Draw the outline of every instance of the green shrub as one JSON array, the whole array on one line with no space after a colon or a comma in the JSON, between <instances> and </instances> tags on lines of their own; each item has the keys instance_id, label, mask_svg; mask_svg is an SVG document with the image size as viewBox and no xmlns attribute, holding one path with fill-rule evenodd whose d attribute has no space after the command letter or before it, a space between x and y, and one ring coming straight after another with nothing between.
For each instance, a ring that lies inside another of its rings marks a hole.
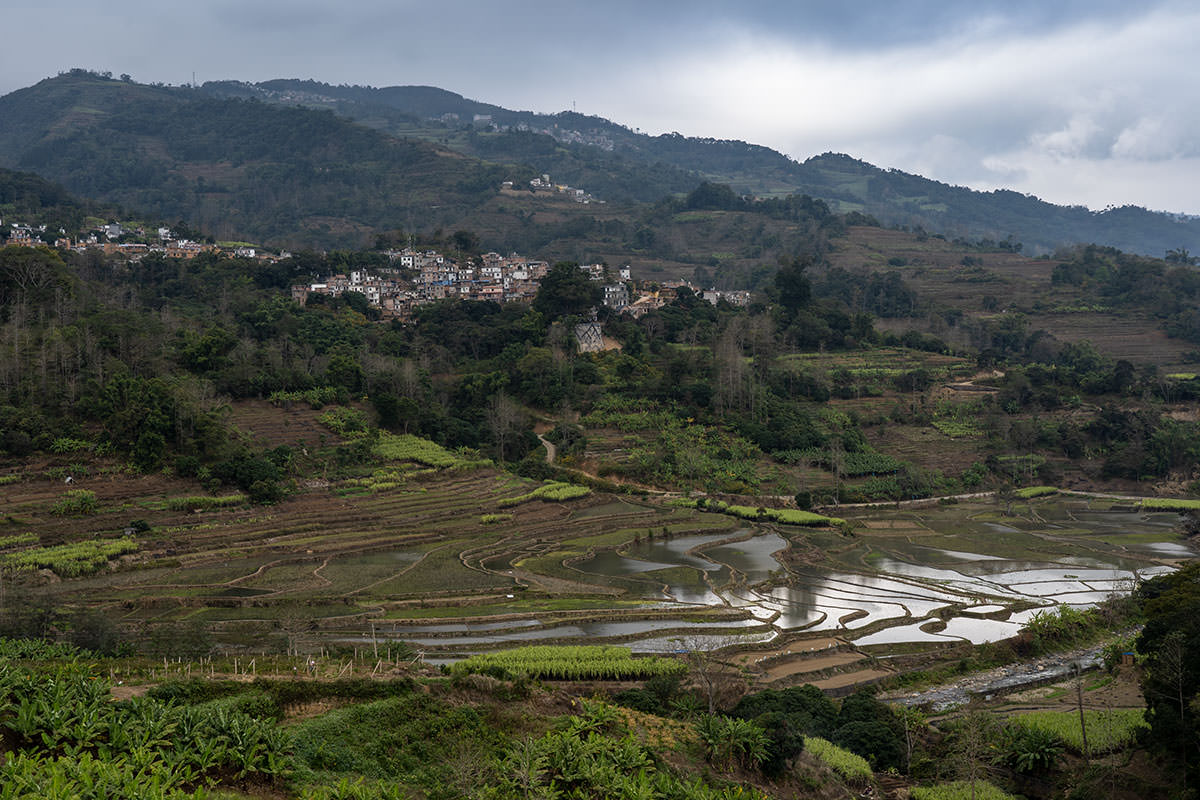
<instances>
[{"instance_id":1,"label":"green shrub","mask_svg":"<svg viewBox=\"0 0 1200 800\"><path fill-rule=\"evenodd\" d=\"M1069 644L1085 640L1101 626L1102 618L1096 609L1078 609L1065 605L1061 605L1053 610L1036 612L1023 629L1033 636L1036 647L1043 648L1048 645Z\"/></svg>"},{"instance_id":2,"label":"green shrub","mask_svg":"<svg viewBox=\"0 0 1200 800\"><path fill-rule=\"evenodd\" d=\"M837 727L838 709L830 699L816 687L810 684L781 690L768 689L743 697L734 708L732 713L736 716L755 719L767 714L782 713L805 735L827 736Z\"/></svg>"},{"instance_id":3,"label":"green shrub","mask_svg":"<svg viewBox=\"0 0 1200 800\"><path fill-rule=\"evenodd\" d=\"M344 778L337 783L329 786L314 786L304 789L301 796L302 800L408 800L411 796L398 785L390 782L381 781L365 782L361 777L352 782L348 778Z\"/></svg>"},{"instance_id":4,"label":"green shrub","mask_svg":"<svg viewBox=\"0 0 1200 800\"><path fill-rule=\"evenodd\" d=\"M708 760L719 768L728 770L738 765L745 767L756 767L768 758L770 741L764 729L754 721L717 715L706 715L697 722L696 731L705 747Z\"/></svg>"},{"instance_id":5,"label":"green shrub","mask_svg":"<svg viewBox=\"0 0 1200 800\"><path fill-rule=\"evenodd\" d=\"M97 513L98 505L94 491L82 489L73 489L68 491L52 506L51 513L60 516L89 516Z\"/></svg>"},{"instance_id":6,"label":"green shrub","mask_svg":"<svg viewBox=\"0 0 1200 800\"><path fill-rule=\"evenodd\" d=\"M51 452L59 454L86 451L91 451L95 447L94 443L85 440L75 439L67 437L55 438L50 447Z\"/></svg>"},{"instance_id":7,"label":"green shrub","mask_svg":"<svg viewBox=\"0 0 1200 800\"><path fill-rule=\"evenodd\" d=\"M0 659L39 661L67 661L72 660L88 654L71 644L45 641L41 639L21 638L0 638Z\"/></svg>"},{"instance_id":8,"label":"green shrub","mask_svg":"<svg viewBox=\"0 0 1200 800\"><path fill-rule=\"evenodd\" d=\"M341 387L322 386L300 391L275 391L268 398L272 405L279 407L301 402L308 403L312 409L317 410L327 405L347 402L350 398L346 389Z\"/></svg>"},{"instance_id":9,"label":"green shrub","mask_svg":"<svg viewBox=\"0 0 1200 800\"><path fill-rule=\"evenodd\" d=\"M1032 487L1028 487L1016 490L1015 495L1021 499L1028 499L1055 494L1059 491L1057 487L1047 486L1036 486Z\"/></svg>"},{"instance_id":10,"label":"green shrub","mask_svg":"<svg viewBox=\"0 0 1200 800\"><path fill-rule=\"evenodd\" d=\"M412 778L436 785L448 783L457 758L462 757L462 745L490 750L497 746L498 733L489 728L476 709L464 706L452 706L423 692L405 695L339 709L293 727L296 759L306 768L313 771L358 776L379 780ZM449 796L444 790L438 796Z\"/></svg>"},{"instance_id":11,"label":"green shrub","mask_svg":"<svg viewBox=\"0 0 1200 800\"><path fill-rule=\"evenodd\" d=\"M1001 760L1017 772L1034 774L1046 771L1053 767L1063 748L1063 742L1060 736L1055 732L1042 728L1017 724L1010 724L1005 727L1003 741L1001 745Z\"/></svg>"},{"instance_id":12,"label":"green shrub","mask_svg":"<svg viewBox=\"0 0 1200 800\"><path fill-rule=\"evenodd\" d=\"M370 427L365 413L356 409L338 406L331 409L320 416L319 421L339 436L349 437L366 433Z\"/></svg>"}]
</instances>

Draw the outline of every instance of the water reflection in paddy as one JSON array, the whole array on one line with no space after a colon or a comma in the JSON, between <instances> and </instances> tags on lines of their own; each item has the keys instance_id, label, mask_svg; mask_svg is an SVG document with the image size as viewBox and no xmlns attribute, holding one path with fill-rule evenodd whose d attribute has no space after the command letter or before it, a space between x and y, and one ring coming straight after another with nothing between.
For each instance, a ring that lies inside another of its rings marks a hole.
<instances>
[{"instance_id":1,"label":"water reflection in paddy","mask_svg":"<svg viewBox=\"0 0 1200 800\"><path fill-rule=\"evenodd\" d=\"M855 646L867 646L885 644L915 643L926 642L946 642L948 638L937 634L927 632L921 629L922 625L928 624L928 620L916 623L886 628L854 640Z\"/></svg>"},{"instance_id":2,"label":"water reflection in paddy","mask_svg":"<svg viewBox=\"0 0 1200 800\"><path fill-rule=\"evenodd\" d=\"M624 556L614 551L602 551L591 558L575 565L576 569L594 574L610 576L632 575L655 570L671 568L678 565L671 563L650 561Z\"/></svg>"},{"instance_id":3,"label":"water reflection in paddy","mask_svg":"<svg viewBox=\"0 0 1200 800\"><path fill-rule=\"evenodd\" d=\"M1170 567L1149 565L1149 554L1177 556L1185 548L1170 542L1110 544L1135 523L1130 532L1146 538L1148 521L1138 514L1085 513L1073 509L1074 519L1060 511L1058 520L1021 520L1011 524L973 519L953 510L923 514L921 531L904 537L860 533L854 540L835 540L829 559L838 567L808 566L785 571L775 554L788 549L789 539L805 534L748 530L645 540L619 552L606 550L572 566L583 573L639 581L633 595L685 604L736 608L752 616L737 627L770 627L770 631L746 631L747 641L773 637L780 631L839 631L850 634L867 627L887 626L855 640L862 645L908 642L987 642L1012 636L1037 613L1061 604L1085 608L1131 587L1136 579L1170 571ZM732 628L731 623L688 623L683 620L561 624L548 629L516 630L517 623L494 629L447 626L438 632L464 635L432 638L417 643L491 646L501 642L545 639L647 637L631 642L639 652L668 652L679 647L677 635L653 635L667 627L695 630L695 643L728 644L728 635L704 633L706 624ZM1164 515L1148 524L1154 532L1173 525L1177 515ZM997 620L1011 601L1035 607ZM949 616L942 631L926 631L936 613ZM766 580L785 576L787 585L765 586ZM875 572L858 571L867 563ZM1105 538L1087 535L1100 530Z\"/></svg>"},{"instance_id":4,"label":"water reflection in paddy","mask_svg":"<svg viewBox=\"0 0 1200 800\"><path fill-rule=\"evenodd\" d=\"M1152 542L1148 543L1132 543L1128 546L1141 550L1158 555L1161 555L1174 558L1191 558L1197 555L1195 551L1185 543L1163 542Z\"/></svg>"},{"instance_id":5,"label":"water reflection in paddy","mask_svg":"<svg viewBox=\"0 0 1200 800\"><path fill-rule=\"evenodd\" d=\"M720 565L688 551L728 539L731 535L727 533L684 536L671 539L660 539L644 542L629 549L630 554L644 560L669 563L674 566L688 566L707 571L718 570Z\"/></svg>"},{"instance_id":6,"label":"water reflection in paddy","mask_svg":"<svg viewBox=\"0 0 1200 800\"><path fill-rule=\"evenodd\" d=\"M988 642L997 641L1014 636L1019 632L1022 625L1008 621L962 617L956 617L947 621L945 629L939 633L946 637L964 639L974 644L982 644Z\"/></svg>"},{"instance_id":7,"label":"water reflection in paddy","mask_svg":"<svg viewBox=\"0 0 1200 800\"><path fill-rule=\"evenodd\" d=\"M773 554L787 548L787 541L781 536L772 533L755 536L747 540L705 549L703 554L708 558L726 565L742 574L748 583L757 583L768 579L773 573L782 567ZM749 534L748 530L737 533Z\"/></svg>"}]
</instances>

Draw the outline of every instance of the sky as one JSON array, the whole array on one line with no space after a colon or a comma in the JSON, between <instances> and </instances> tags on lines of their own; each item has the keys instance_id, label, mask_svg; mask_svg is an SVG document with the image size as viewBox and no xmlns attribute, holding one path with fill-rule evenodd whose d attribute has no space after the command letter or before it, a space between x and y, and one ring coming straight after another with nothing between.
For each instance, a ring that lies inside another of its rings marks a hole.
<instances>
[{"instance_id":1,"label":"sky","mask_svg":"<svg viewBox=\"0 0 1200 800\"><path fill-rule=\"evenodd\" d=\"M335 84L432 85L507 108L552 113L573 108L647 132L739 139L771 147L799 160L828 151L845 153L875 164L977 189L1005 188L1095 210L1129 204L1200 215L1200 47L1200 3L1175 0L863 0L850 4L796 0L600 0L439 0L194 0L189 3L113 0L106 3L14 0L1 20L0 95L74 67L131 74L137 81L179 84L196 80L310 78Z\"/></svg>"}]
</instances>

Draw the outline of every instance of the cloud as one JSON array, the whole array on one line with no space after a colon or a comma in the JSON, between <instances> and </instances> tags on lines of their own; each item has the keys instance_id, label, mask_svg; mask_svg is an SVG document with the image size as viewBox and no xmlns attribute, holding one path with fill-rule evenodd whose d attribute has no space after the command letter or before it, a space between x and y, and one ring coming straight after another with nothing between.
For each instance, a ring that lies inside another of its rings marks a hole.
<instances>
[{"instance_id":1,"label":"cloud","mask_svg":"<svg viewBox=\"0 0 1200 800\"><path fill-rule=\"evenodd\" d=\"M1195 179L1200 113L1194 103L1200 58L1192 44L1200 35L1200 10L1184 0L1166 0L1148 5L1114 0L980 0L976 2L863 0L851 6L806 0L610 2L441 0L351 0L337 5L313 0L225 0L165 6L144 0L116 0L104 6L49 0L8 10L9 30L39 29L47 18L62 19L54 49L31 37L11 37L0 54L0 91L10 91L73 65L131 73L139 80L176 82L230 78L310 77L334 83L434 85L500 105L552 113L572 106L648 131L743 139L773 147L800 159L829 149L952 183L987 187L1008 185L1045 196L1083 202L1128 191L1128 201L1200 213L1200 201L1172 189L1185 175ZM1152 167L1138 184L1137 166L1173 165L1179 176Z\"/></svg>"},{"instance_id":2,"label":"cloud","mask_svg":"<svg viewBox=\"0 0 1200 800\"><path fill-rule=\"evenodd\" d=\"M603 107L625 109L649 129L754 140L801 158L831 149L953 183L997 187L1014 178L1024 190L1063 200L1062 185L1078 191L1065 201L1092 203L1135 188L1137 164L1169 160L1178 169L1193 170L1200 111L1192 104L1200 61L1190 44L1200 33L1200 12L1166 5L1134 17L1074 20L1035 33L991 20L974 27L945 31L940 37L870 50L844 50L826 43L799 43L785 35L748 29L724 31L721 47L700 52L671 52L639 65L650 89L633 93L660 99L650 102L598 86L593 89ZM1167 201L1185 203L1180 209L1200 213L1200 201L1176 190L1158 192L1149 180L1126 200L1163 207ZM1089 190L1090 180L1104 187L1109 181L1103 166L1112 161L1111 190ZM1072 177L1073 167L1087 180Z\"/></svg>"}]
</instances>

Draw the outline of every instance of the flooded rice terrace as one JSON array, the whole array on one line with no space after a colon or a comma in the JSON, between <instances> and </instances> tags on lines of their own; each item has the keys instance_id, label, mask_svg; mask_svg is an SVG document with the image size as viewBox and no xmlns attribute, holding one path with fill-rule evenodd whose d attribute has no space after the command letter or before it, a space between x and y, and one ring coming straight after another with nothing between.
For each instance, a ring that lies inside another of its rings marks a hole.
<instances>
[{"instance_id":1,"label":"flooded rice terrace","mask_svg":"<svg viewBox=\"0 0 1200 800\"><path fill-rule=\"evenodd\" d=\"M853 534L775 526L748 526L735 531L644 540L564 564L582 583L621 579L654 610L641 618L610 617L597 611L586 620L544 622L536 617L493 622L400 626L385 635L438 651L465 653L512 643L617 641L639 652L666 652L764 643L780 637L833 636L857 646L994 641L1014 636L1033 615L1061 604L1082 608L1131 591L1138 581L1173 569L1178 560L1195 556L1175 531L1178 515L1106 510L1109 502L1059 497L1018 505L1009 517L993 502L842 514L855 524ZM710 612L706 619L697 620L697 610Z\"/></svg>"}]
</instances>

